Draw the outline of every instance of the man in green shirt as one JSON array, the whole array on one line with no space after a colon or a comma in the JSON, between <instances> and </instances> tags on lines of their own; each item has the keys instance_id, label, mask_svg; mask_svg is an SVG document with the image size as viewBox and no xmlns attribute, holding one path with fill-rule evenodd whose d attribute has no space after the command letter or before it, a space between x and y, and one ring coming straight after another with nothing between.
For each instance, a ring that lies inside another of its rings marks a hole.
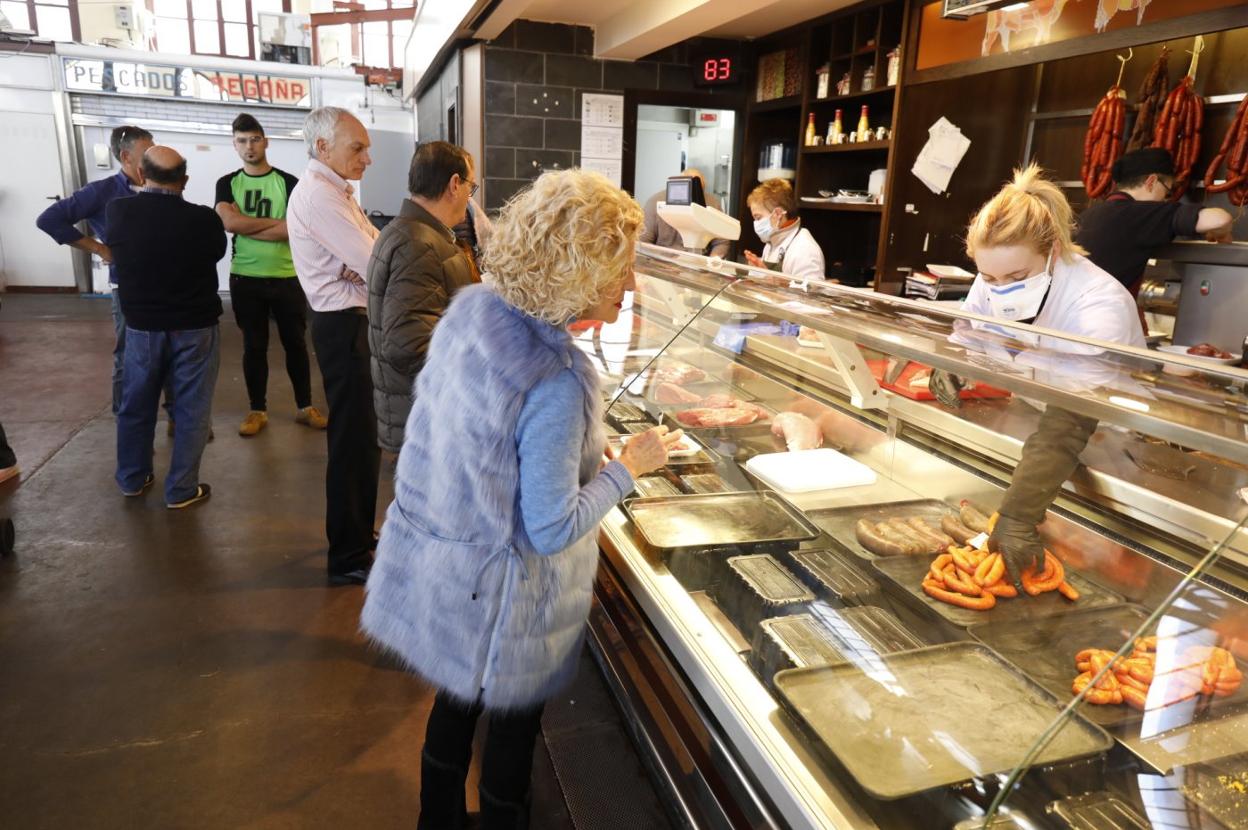
<instances>
[{"instance_id":1,"label":"man in green shirt","mask_svg":"<svg viewBox=\"0 0 1248 830\"><path fill-rule=\"evenodd\" d=\"M311 403L310 367L306 341L307 302L295 273L285 222L288 199L299 179L269 164L266 157L268 143L260 123L251 115L243 112L232 124L234 146L243 162L242 168L217 180L215 208L227 231L234 234L230 282L231 305L244 340L244 376L250 401L250 411L239 427L239 435L253 436L267 425L268 342L270 317L275 321L286 356L286 365L296 400L296 422L318 429L326 429L327 419Z\"/></svg>"}]
</instances>

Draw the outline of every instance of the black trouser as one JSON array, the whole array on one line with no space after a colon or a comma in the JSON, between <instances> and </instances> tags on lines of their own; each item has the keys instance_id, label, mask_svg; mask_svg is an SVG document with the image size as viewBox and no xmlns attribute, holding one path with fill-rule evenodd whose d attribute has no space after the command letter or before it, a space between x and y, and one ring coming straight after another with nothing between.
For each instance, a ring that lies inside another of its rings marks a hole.
<instances>
[{"instance_id":1,"label":"black trouser","mask_svg":"<svg viewBox=\"0 0 1248 830\"><path fill-rule=\"evenodd\" d=\"M15 453L8 444L7 439L2 424L0 424L0 469L3 469L15 466L17 462Z\"/></svg>"},{"instance_id":2,"label":"black trouser","mask_svg":"<svg viewBox=\"0 0 1248 830\"><path fill-rule=\"evenodd\" d=\"M489 713L479 786L481 826L487 830L518 830L527 826L534 746L540 728L544 703L518 710ZM471 759L474 729L483 709L479 703L466 706L439 691L428 719L422 756L421 809L418 830L459 830L465 822L465 782Z\"/></svg>"},{"instance_id":3,"label":"black trouser","mask_svg":"<svg viewBox=\"0 0 1248 830\"><path fill-rule=\"evenodd\" d=\"M378 446L368 339L368 319L361 308L354 311L312 312L312 339L322 376L328 408L328 457L326 479L326 531L329 544L328 567L330 574L344 574L370 564L378 485L380 452Z\"/></svg>"},{"instance_id":4,"label":"black trouser","mask_svg":"<svg viewBox=\"0 0 1248 830\"><path fill-rule=\"evenodd\" d=\"M267 354L270 332L269 319L275 320L286 358L286 368L292 384L297 408L311 406L310 367L305 337L307 308L306 299L297 278L263 278L230 274L230 293L235 319L242 332L244 345L243 366L245 381L252 410L265 411L268 374Z\"/></svg>"}]
</instances>

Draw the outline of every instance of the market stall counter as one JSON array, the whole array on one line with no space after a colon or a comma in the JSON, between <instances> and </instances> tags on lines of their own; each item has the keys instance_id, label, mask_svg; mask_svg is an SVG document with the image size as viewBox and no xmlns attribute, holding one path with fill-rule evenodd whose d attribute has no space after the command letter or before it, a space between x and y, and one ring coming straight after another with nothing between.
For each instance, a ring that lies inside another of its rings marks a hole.
<instances>
[{"instance_id":1,"label":"market stall counter","mask_svg":"<svg viewBox=\"0 0 1248 830\"><path fill-rule=\"evenodd\" d=\"M641 245L636 261L637 289L620 322L581 335L604 380L604 425L615 445L654 425L684 428L688 441L600 526L602 560L590 626L595 652L685 820L693 826L826 828L969 827L1099 828L1248 826L1248 691L1241 686L1248 645L1244 473L1248 468L1248 372L1204 359L1109 344L835 285L803 286L766 272ZM1040 527L1045 558L1014 573L988 539L1023 445L1049 406L1098 420L1097 434ZM882 381L920 383L936 368L994 391L955 411Z\"/></svg>"}]
</instances>

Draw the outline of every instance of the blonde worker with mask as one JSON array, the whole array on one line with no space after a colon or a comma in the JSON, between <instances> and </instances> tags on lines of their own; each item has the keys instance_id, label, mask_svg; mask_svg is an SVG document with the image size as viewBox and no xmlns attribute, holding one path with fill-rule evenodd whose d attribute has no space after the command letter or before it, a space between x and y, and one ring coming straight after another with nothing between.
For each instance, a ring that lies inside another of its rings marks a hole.
<instances>
[{"instance_id":1,"label":"blonde worker with mask","mask_svg":"<svg viewBox=\"0 0 1248 830\"><path fill-rule=\"evenodd\" d=\"M1083 337L1143 348L1145 344L1133 298L1122 283L1090 261L1072 238L1073 212L1063 193L1033 165L1015 172L1014 179L980 209L967 230L967 251L979 271L962 309L1007 323L1027 323ZM1035 432L1026 441L1011 484L1002 501L990 548L1001 551L1015 581L1027 566L1043 566L1043 547L1037 529L1060 489L1079 464L1079 456L1097 425L1096 420L1051 406L1046 409ZM932 376L931 389L943 406L960 407L961 379L938 369ZM1081 347L1094 354L1095 347Z\"/></svg>"},{"instance_id":2,"label":"blonde worker with mask","mask_svg":"<svg viewBox=\"0 0 1248 830\"><path fill-rule=\"evenodd\" d=\"M791 184L784 179L770 179L759 184L748 196L747 203L754 221L754 230L765 246L761 256L747 250L744 254L749 265L778 271L799 281L825 280L825 262L822 250L809 230L802 227L798 211L798 203Z\"/></svg>"}]
</instances>

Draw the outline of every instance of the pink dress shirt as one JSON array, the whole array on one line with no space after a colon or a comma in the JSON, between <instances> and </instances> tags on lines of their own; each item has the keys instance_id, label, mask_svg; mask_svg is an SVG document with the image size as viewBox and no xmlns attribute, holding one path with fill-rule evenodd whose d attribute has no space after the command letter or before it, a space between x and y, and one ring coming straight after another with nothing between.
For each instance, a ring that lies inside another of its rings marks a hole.
<instances>
[{"instance_id":1,"label":"pink dress shirt","mask_svg":"<svg viewBox=\"0 0 1248 830\"><path fill-rule=\"evenodd\" d=\"M354 198L352 185L319 160L312 159L289 200L286 216L288 236L296 272L312 310L320 312L339 311L355 307L367 308L367 288L363 281L374 242L379 234ZM358 274L358 281L345 275L344 269Z\"/></svg>"}]
</instances>

